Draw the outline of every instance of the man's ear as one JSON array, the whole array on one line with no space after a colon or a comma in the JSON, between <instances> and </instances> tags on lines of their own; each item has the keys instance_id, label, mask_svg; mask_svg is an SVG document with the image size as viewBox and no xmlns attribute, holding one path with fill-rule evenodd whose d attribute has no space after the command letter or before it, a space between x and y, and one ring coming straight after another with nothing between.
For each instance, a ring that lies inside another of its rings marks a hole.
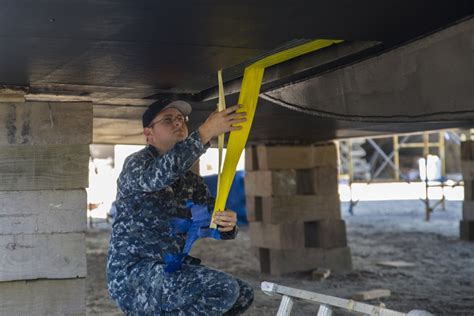
<instances>
[{"instance_id":1,"label":"man's ear","mask_svg":"<svg viewBox=\"0 0 474 316\"><path fill-rule=\"evenodd\" d=\"M150 128L146 127L143 129L143 133L146 138L147 142L149 137L150 135L151 137L152 131Z\"/></svg>"}]
</instances>

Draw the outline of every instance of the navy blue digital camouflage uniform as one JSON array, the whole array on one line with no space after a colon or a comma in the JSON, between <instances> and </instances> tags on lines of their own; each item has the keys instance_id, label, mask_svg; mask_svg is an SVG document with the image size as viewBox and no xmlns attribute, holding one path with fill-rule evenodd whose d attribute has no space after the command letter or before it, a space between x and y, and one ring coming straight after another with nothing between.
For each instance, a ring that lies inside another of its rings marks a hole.
<instances>
[{"instance_id":1,"label":"navy blue digital camouflage uniform","mask_svg":"<svg viewBox=\"0 0 474 316\"><path fill-rule=\"evenodd\" d=\"M191 213L185 202L190 199L196 204L205 204L214 207L214 200L201 177L188 170L208 147L202 144L198 132L192 132L186 140L179 142L169 151L162 155L151 144L126 158L123 170L119 177L116 204L117 211L113 225L109 248L107 268L108 289L110 295L127 315L237 315L246 310L253 301L253 290L248 284L225 273L200 265L199 259L187 257L181 270L171 273L164 272L164 255L182 252L185 242L186 236L182 234L174 235L169 220L177 217L190 219ZM238 229L221 234L222 239L234 239Z\"/></svg>"}]
</instances>

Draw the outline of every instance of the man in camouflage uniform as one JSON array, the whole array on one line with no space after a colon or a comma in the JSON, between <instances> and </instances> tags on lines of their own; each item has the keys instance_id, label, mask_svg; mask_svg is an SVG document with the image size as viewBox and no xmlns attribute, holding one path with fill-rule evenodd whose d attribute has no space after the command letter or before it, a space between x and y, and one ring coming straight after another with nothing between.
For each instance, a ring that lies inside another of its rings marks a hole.
<instances>
[{"instance_id":1,"label":"man in camouflage uniform","mask_svg":"<svg viewBox=\"0 0 474 316\"><path fill-rule=\"evenodd\" d=\"M128 315L236 315L246 310L253 301L253 290L248 284L225 273L208 268L200 264L199 259L187 255L180 270L170 273L164 271L164 255L180 253L185 243L186 234L173 234L170 221L174 218L190 218L191 214L185 203L190 199L194 204L207 205L211 211L215 202L202 178L189 171L191 167L209 146L210 138L242 127L233 125L246 121L245 113L235 113L239 106L231 107L221 112L214 112L198 130L188 135L186 120L191 111L191 106L183 101L175 101L168 104L159 102L152 104L145 112L142 119L144 130L148 145L143 149L127 157L123 170L118 180L118 189L116 203L116 214L110 241L107 268L108 289L111 296L122 310ZM222 239L234 239L237 233L236 214L232 210L227 210L218 214L214 221L218 226Z\"/></svg>"}]
</instances>

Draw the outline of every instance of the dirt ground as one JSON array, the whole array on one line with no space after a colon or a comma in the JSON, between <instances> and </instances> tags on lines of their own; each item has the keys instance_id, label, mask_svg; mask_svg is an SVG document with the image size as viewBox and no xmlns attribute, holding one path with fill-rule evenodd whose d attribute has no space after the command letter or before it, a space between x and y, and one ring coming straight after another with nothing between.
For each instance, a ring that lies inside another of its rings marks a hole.
<instances>
[{"instance_id":1,"label":"dirt ground","mask_svg":"<svg viewBox=\"0 0 474 316\"><path fill-rule=\"evenodd\" d=\"M426 310L436 315L474 315L474 242L459 241L459 221L461 217L462 202L447 202L446 211L437 209L428 223L424 221L424 208L421 202L416 200L392 201L360 202L355 208L355 214L351 216L347 214L348 203L342 203L343 216L347 223L348 240L352 253L354 271L340 275L332 275L324 281L314 281L306 274L278 277L274 277L259 273L259 263L251 251L249 236L244 227L236 240L231 241L199 240L194 246L193 255L200 257L207 266L223 270L248 281L255 289L255 302L246 315L275 315L280 301L280 297L269 297L260 290L260 282L269 281L283 285L341 297L349 297L356 292L379 288L391 289L391 297L367 302L376 305L382 302L390 309L405 312L415 309ZM88 268L87 291L87 315L122 315L108 296L105 281L105 261L110 230L104 227L87 231L87 258ZM317 305L303 301L296 301L293 315L308 315L317 313ZM393 261L400 260L416 264L408 268L387 268L375 264L380 261Z\"/></svg>"}]
</instances>

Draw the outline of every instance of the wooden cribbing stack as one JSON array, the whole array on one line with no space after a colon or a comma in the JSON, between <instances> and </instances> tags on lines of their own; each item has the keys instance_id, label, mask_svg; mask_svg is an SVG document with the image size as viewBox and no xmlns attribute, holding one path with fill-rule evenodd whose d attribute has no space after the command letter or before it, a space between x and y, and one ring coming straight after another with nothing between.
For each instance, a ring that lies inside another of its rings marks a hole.
<instances>
[{"instance_id":1,"label":"wooden cribbing stack","mask_svg":"<svg viewBox=\"0 0 474 316\"><path fill-rule=\"evenodd\" d=\"M0 280L0 315L86 315L86 264L85 241L87 196L84 188L88 187L89 145L92 141L93 108L91 103L83 102L68 103L64 102L2 102L0 97Z\"/></svg>"},{"instance_id":2,"label":"wooden cribbing stack","mask_svg":"<svg viewBox=\"0 0 474 316\"><path fill-rule=\"evenodd\" d=\"M461 162L462 172L464 183L464 188L463 217L462 221L460 223L460 233L461 239L469 241L474 241L474 141L465 141L461 143Z\"/></svg>"},{"instance_id":3,"label":"wooden cribbing stack","mask_svg":"<svg viewBox=\"0 0 474 316\"><path fill-rule=\"evenodd\" d=\"M251 242L259 257L262 272L277 275L288 273L313 270L319 268L328 268L335 272L351 270L351 250L347 247L345 223L341 218L338 185L337 147L332 142L321 145L297 146L260 146L246 147L246 171L245 186Z\"/></svg>"}]
</instances>

